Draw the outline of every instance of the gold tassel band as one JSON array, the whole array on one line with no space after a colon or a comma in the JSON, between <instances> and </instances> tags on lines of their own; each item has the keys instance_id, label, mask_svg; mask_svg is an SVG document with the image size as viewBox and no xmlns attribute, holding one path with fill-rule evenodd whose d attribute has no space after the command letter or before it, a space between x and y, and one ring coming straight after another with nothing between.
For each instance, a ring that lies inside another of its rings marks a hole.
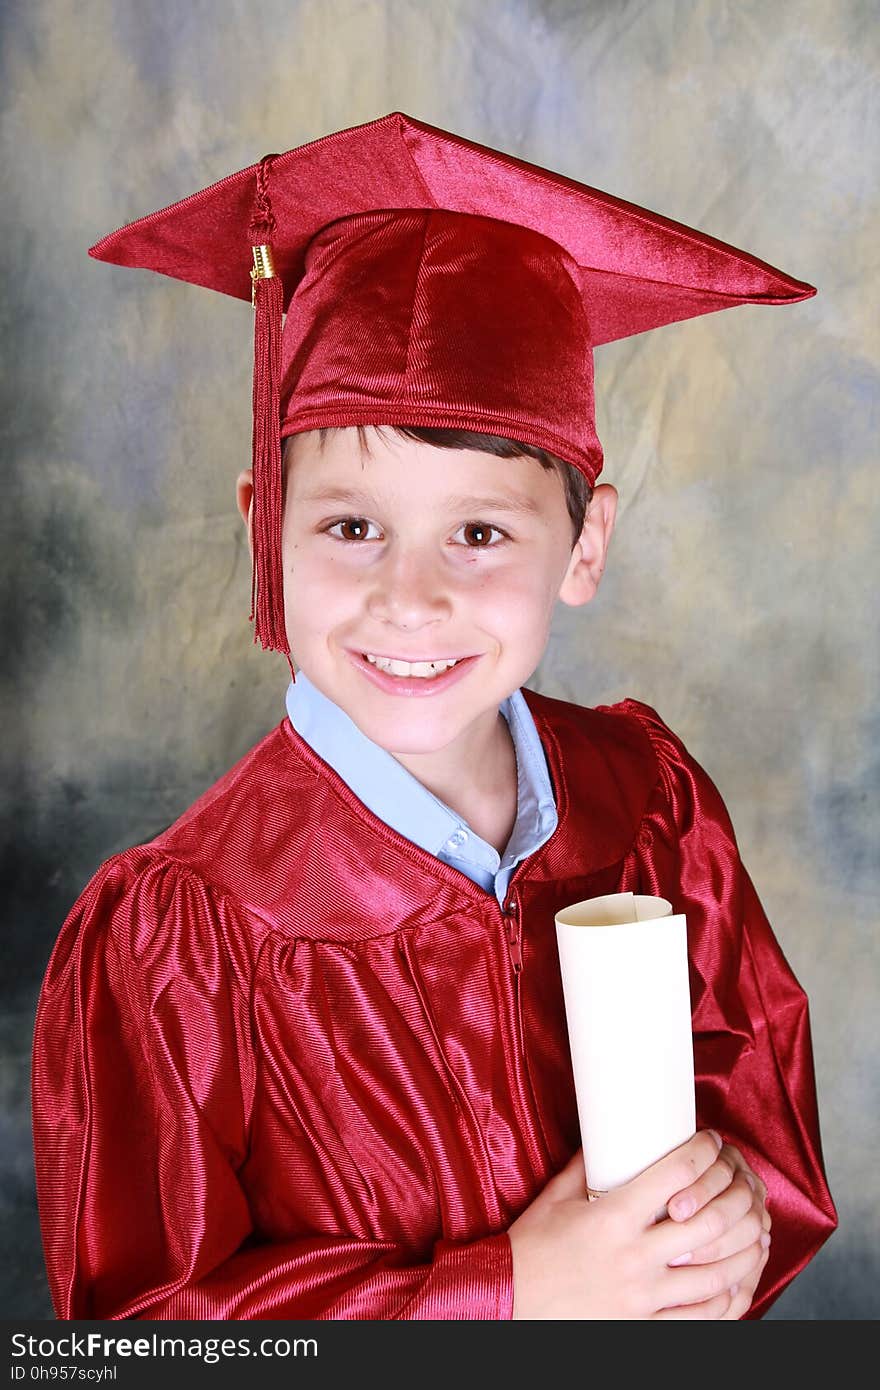
<instances>
[{"instance_id":1,"label":"gold tassel band","mask_svg":"<svg viewBox=\"0 0 880 1390\"><path fill-rule=\"evenodd\" d=\"M255 305L256 289L256 282L261 279L274 278L276 274L271 246L266 244L252 246L254 265L250 273L252 284L252 305Z\"/></svg>"}]
</instances>

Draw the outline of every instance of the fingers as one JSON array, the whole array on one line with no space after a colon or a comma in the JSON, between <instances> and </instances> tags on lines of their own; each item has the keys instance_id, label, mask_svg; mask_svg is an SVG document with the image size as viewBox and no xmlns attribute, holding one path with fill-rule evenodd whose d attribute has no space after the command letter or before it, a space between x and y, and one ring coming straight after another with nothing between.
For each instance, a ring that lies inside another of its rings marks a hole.
<instances>
[{"instance_id":1,"label":"fingers","mask_svg":"<svg viewBox=\"0 0 880 1390\"><path fill-rule=\"evenodd\" d=\"M672 1197L668 1204L668 1211L673 1220L683 1221L698 1211L731 1184L739 1169L737 1151L728 1145L723 1145L710 1166L689 1186Z\"/></svg>"},{"instance_id":2,"label":"fingers","mask_svg":"<svg viewBox=\"0 0 880 1390\"><path fill-rule=\"evenodd\" d=\"M663 1261L671 1266L714 1263L760 1241L763 1236L769 1244L769 1229L764 1227L764 1209L747 1173L739 1170L726 1187L687 1221L669 1221L652 1231L649 1238Z\"/></svg>"},{"instance_id":3,"label":"fingers","mask_svg":"<svg viewBox=\"0 0 880 1390\"><path fill-rule=\"evenodd\" d=\"M729 1306L725 1312L721 1314L719 1320L740 1320L749 1310L753 1296L753 1291L744 1291L742 1285L731 1299Z\"/></svg>"},{"instance_id":4,"label":"fingers","mask_svg":"<svg viewBox=\"0 0 880 1390\"><path fill-rule=\"evenodd\" d=\"M746 1174L755 1191L757 1192L762 1203L766 1206L768 1199L768 1191L766 1185L757 1173L750 1167L741 1153L734 1145L725 1142L720 1152L721 1158L730 1163L733 1168Z\"/></svg>"},{"instance_id":5,"label":"fingers","mask_svg":"<svg viewBox=\"0 0 880 1390\"><path fill-rule=\"evenodd\" d=\"M672 1194L680 1193L695 1184L717 1159L722 1140L714 1131L704 1130L697 1133L689 1140L648 1168L626 1186L626 1190L638 1204L646 1225L652 1224L661 1207L665 1206Z\"/></svg>"},{"instance_id":6,"label":"fingers","mask_svg":"<svg viewBox=\"0 0 880 1390\"><path fill-rule=\"evenodd\" d=\"M739 1320L747 1314L752 1304L756 1290L768 1258L769 1251L765 1249L757 1268L753 1273L719 1294L701 1302L671 1306L658 1311L651 1317L661 1320Z\"/></svg>"},{"instance_id":7,"label":"fingers","mask_svg":"<svg viewBox=\"0 0 880 1390\"><path fill-rule=\"evenodd\" d=\"M757 1242L734 1255L708 1265L668 1269L660 1281L658 1301L665 1307L675 1307L705 1302L716 1298L747 1280L751 1280L751 1289L755 1286L765 1251Z\"/></svg>"},{"instance_id":8,"label":"fingers","mask_svg":"<svg viewBox=\"0 0 880 1390\"><path fill-rule=\"evenodd\" d=\"M725 1290L722 1294L700 1303L677 1306L662 1309L654 1313L650 1320L702 1320L706 1319L719 1320L725 1319L734 1301L729 1290Z\"/></svg>"},{"instance_id":9,"label":"fingers","mask_svg":"<svg viewBox=\"0 0 880 1390\"><path fill-rule=\"evenodd\" d=\"M752 1304L754 1296L769 1255L769 1250L765 1250L760 1266L753 1277L743 1282L731 1300L730 1306L721 1316L721 1320L738 1320L745 1316Z\"/></svg>"},{"instance_id":10,"label":"fingers","mask_svg":"<svg viewBox=\"0 0 880 1390\"><path fill-rule=\"evenodd\" d=\"M759 1175L752 1170L746 1162L739 1150L734 1145L724 1144L722 1151L722 1155L744 1173L748 1175L762 1203L766 1205L768 1197L767 1187Z\"/></svg>"},{"instance_id":11,"label":"fingers","mask_svg":"<svg viewBox=\"0 0 880 1390\"><path fill-rule=\"evenodd\" d=\"M687 1264L702 1265L713 1263L726 1258L757 1243L763 1252L769 1250L771 1238L769 1232L763 1230L760 1218L757 1214L751 1212L742 1221L738 1222L718 1240L694 1250L691 1259L682 1261ZM675 1260L671 1262L675 1268Z\"/></svg>"}]
</instances>

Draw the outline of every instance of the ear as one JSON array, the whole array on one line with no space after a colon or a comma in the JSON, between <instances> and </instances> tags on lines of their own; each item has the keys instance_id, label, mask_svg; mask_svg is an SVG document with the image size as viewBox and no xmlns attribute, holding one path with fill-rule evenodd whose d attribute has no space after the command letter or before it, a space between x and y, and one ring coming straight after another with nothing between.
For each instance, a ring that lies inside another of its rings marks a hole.
<instances>
[{"instance_id":1,"label":"ear","mask_svg":"<svg viewBox=\"0 0 880 1390\"><path fill-rule=\"evenodd\" d=\"M236 492L237 506L248 533L248 542L251 559L253 559L253 469L246 469L239 474L236 485Z\"/></svg>"},{"instance_id":2,"label":"ear","mask_svg":"<svg viewBox=\"0 0 880 1390\"><path fill-rule=\"evenodd\" d=\"M605 567L607 551L613 531L617 512L618 496L616 489L611 484L600 484L595 489L585 517L583 528L574 548L558 594L558 599L571 606L583 605L594 598Z\"/></svg>"}]
</instances>

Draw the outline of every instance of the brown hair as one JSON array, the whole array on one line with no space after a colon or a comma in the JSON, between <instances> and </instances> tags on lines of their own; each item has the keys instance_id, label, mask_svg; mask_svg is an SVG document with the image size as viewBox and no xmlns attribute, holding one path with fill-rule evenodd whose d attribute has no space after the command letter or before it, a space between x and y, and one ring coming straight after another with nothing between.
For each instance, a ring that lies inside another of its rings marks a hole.
<instances>
[{"instance_id":1,"label":"brown hair","mask_svg":"<svg viewBox=\"0 0 880 1390\"><path fill-rule=\"evenodd\" d=\"M592 496L592 489L584 474L557 456L541 448L500 436L461 429L387 425L379 428L387 429L400 436L442 448L475 450L503 458L523 456L535 459L546 470L555 469L562 480L566 502L573 529L572 547L581 534L588 506ZM356 425L362 448L369 449L365 425ZM283 443L283 462L285 481L287 469L289 436ZM324 427L317 430L322 446L329 432L340 427Z\"/></svg>"}]
</instances>

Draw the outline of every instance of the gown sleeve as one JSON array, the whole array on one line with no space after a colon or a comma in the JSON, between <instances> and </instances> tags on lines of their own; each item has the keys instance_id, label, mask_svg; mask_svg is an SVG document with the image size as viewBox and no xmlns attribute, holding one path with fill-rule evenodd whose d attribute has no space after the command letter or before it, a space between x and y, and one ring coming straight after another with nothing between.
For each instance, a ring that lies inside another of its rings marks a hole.
<instances>
[{"instance_id":1,"label":"gown sleeve","mask_svg":"<svg viewBox=\"0 0 880 1390\"><path fill-rule=\"evenodd\" d=\"M439 1240L421 1263L394 1242L328 1235L259 1244L238 1174L247 1152L247 1096L255 1074L245 973L230 954L230 906L181 865L131 850L107 862L74 906L56 942L41 990L35 1025L32 1080L33 1132L38 1203L48 1277L56 1316L65 1319L504 1319L512 1316L512 1254L506 1232L464 1244Z\"/></svg>"},{"instance_id":2,"label":"gown sleeve","mask_svg":"<svg viewBox=\"0 0 880 1390\"><path fill-rule=\"evenodd\" d=\"M652 846L648 859L655 878L649 890L672 901L674 910L686 913L690 964L698 1128L713 1127L738 1149L766 1185L772 1224L770 1255L747 1318L759 1318L814 1255L838 1224L823 1165L807 998L784 957L741 859L728 813L715 784L653 710L632 700L625 702L649 734L660 764L663 796L648 833Z\"/></svg>"}]
</instances>

